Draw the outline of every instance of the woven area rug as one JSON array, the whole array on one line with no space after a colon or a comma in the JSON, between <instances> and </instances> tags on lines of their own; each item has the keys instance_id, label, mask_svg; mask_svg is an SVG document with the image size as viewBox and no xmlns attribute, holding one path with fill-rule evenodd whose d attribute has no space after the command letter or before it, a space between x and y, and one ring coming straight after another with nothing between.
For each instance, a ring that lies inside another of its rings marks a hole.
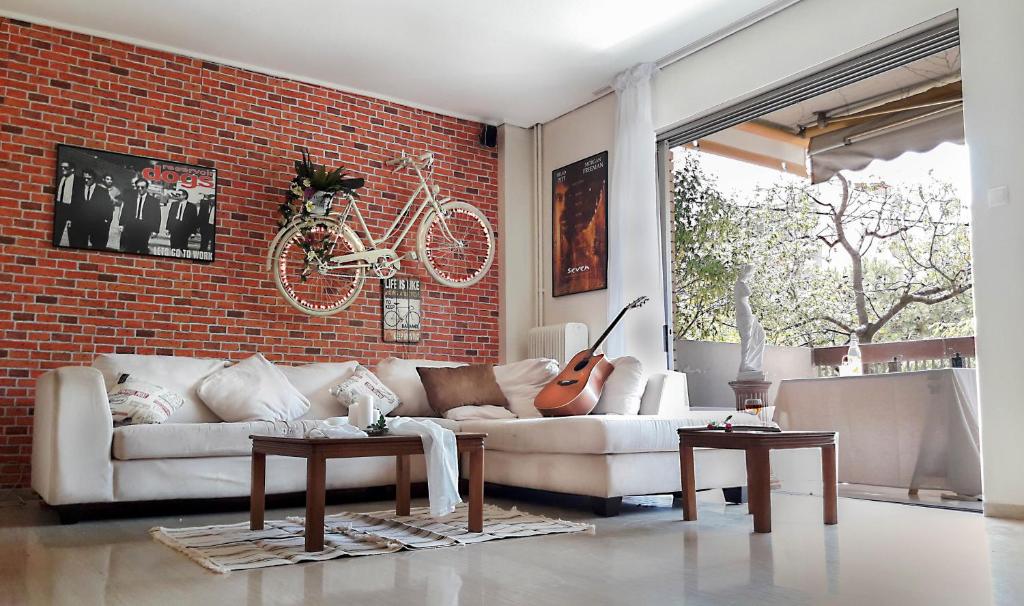
<instances>
[{"instance_id":1,"label":"woven area rug","mask_svg":"<svg viewBox=\"0 0 1024 606\"><path fill-rule=\"evenodd\" d=\"M304 518L292 517L282 520L267 520L263 531L250 531L248 522L187 528L154 528L149 531L155 540L181 552L202 566L217 573L331 559L347 556L377 555L406 550L437 548L472 544L501 539L581 532L594 529L592 525L554 519L488 505L484 506L484 527L482 533L468 532L468 508L464 503L452 514L443 518L430 518L429 508L413 508L408 516L397 516L393 510L364 513L343 512L325 517L325 549L320 552L304 552Z\"/></svg>"}]
</instances>

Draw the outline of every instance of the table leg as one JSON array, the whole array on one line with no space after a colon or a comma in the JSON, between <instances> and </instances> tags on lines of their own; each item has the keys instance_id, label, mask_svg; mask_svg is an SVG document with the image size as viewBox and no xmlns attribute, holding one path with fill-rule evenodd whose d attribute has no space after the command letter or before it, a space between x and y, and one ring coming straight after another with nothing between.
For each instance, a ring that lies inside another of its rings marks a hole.
<instances>
[{"instance_id":1,"label":"table leg","mask_svg":"<svg viewBox=\"0 0 1024 606\"><path fill-rule=\"evenodd\" d=\"M305 551L322 551L324 547L325 482L326 468L326 461L323 455L313 452L307 459L307 483L306 506L305 535Z\"/></svg>"},{"instance_id":2,"label":"table leg","mask_svg":"<svg viewBox=\"0 0 1024 606\"><path fill-rule=\"evenodd\" d=\"M264 529L265 514L265 477L266 455L261 452L253 452L251 459L251 478L250 501L250 530L260 530Z\"/></svg>"},{"instance_id":3,"label":"table leg","mask_svg":"<svg viewBox=\"0 0 1024 606\"><path fill-rule=\"evenodd\" d=\"M692 521L697 519L696 497L693 448L681 444L679 453L680 459L681 489L681 498L684 516L684 521Z\"/></svg>"},{"instance_id":4,"label":"table leg","mask_svg":"<svg viewBox=\"0 0 1024 606\"><path fill-rule=\"evenodd\" d=\"M396 455L396 515L402 516L406 516L410 515L411 489L410 484L410 455Z\"/></svg>"},{"instance_id":5,"label":"table leg","mask_svg":"<svg viewBox=\"0 0 1024 606\"><path fill-rule=\"evenodd\" d=\"M769 450L765 448L747 448L746 453L746 463L748 479L748 490L750 511L753 515L754 531L758 533L771 533L770 465Z\"/></svg>"},{"instance_id":6,"label":"table leg","mask_svg":"<svg viewBox=\"0 0 1024 606\"><path fill-rule=\"evenodd\" d=\"M824 523L828 525L838 524L837 491L837 470L836 449L835 444L821 447L822 459L823 493Z\"/></svg>"},{"instance_id":7,"label":"table leg","mask_svg":"<svg viewBox=\"0 0 1024 606\"><path fill-rule=\"evenodd\" d=\"M481 447L470 451L469 505L469 517L468 526L469 532L483 532L483 506L484 484L484 449Z\"/></svg>"},{"instance_id":8,"label":"table leg","mask_svg":"<svg viewBox=\"0 0 1024 606\"><path fill-rule=\"evenodd\" d=\"M753 476L752 465L752 455L750 449L744 450L747 481L747 494L748 498L747 503L748 515L753 515L756 509L756 503L758 495L752 489L752 482L756 482L756 480L752 480Z\"/></svg>"}]
</instances>

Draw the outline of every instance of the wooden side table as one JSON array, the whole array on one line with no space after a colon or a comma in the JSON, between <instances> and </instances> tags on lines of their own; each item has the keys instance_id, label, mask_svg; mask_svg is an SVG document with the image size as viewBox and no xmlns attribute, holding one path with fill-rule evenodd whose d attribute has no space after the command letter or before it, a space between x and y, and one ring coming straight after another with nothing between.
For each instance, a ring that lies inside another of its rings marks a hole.
<instances>
[{"instance_id":1,"label":"wooden side table","mask_svg":"<svg viewBox=\"0 0 1024 606\"><path fill-rule=\"evenodd\" d=\"M252 474L250 504L250 529L258 530L264 529L266 455L301 457L307 460L307 475L305 531L305 551L323 551L326 478L326 460L332 458L396 456L396 515L410 515L410 455L423 454L422 440L417 436L392 436L332 439L320 438L294 438L252 435ZM471 532L483 532L484 443L487 433L455 433L458 453L468 452L470 457L469 500L469 516L468 527Z\"/></svg>"},{"instance_id":2,"label":"wooden side table","mask_svg":"<svg viewBox=\"0 0 1024 606\"><path fill-rule=\"evenodd\" d=\"M754 531L758 533L771 533L770 465L769 454L772 449L821 448L824 491L824 523L828 525L838 524L837 498L836 432L793 431L771 432L735 430L731 432L721 430L697 428L683 428L678 430L680 445L680 466L683 501L684 521L697 520L693 449L697 447L744 450L746 455L749 509L753 515Z\"/></svg>"}]
</instances>

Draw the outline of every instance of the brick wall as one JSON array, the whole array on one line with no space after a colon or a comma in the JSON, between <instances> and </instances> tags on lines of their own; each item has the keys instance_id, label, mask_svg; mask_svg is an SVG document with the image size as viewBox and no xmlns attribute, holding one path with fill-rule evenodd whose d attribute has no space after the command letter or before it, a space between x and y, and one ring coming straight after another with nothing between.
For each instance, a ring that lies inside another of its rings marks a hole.
<instances>
[{"instance_id":1,"label":"brick wall","mask_svg":"<svg viewBox=\"0 0 1024 606\"><path fill-rule=\"evenodd\" d=\"M368 181L363 197L376 228L400 209L412 187L408 175L395 175L382 162L404 150L437 152L436 181L448 195L480 206L497 229L497 156L474 141L481 125L384 101L81 34L0 18L0 275L0 487L28 484L34 381L44 370L64 365L89 363L99 352L241 357L258 350L277 363L356 359L370 363L391 355L492 362L498 359L498 266L472 289L441 288L419 267L404 268L404 274L423 278L424 336L418 345L385 344L380 340L380 282L370 278L355 305L331 318L313 318L292 310L278 294L263 266L267 247L276 230L277 210L299 146L308 146L318 161L348 166ZM216 262L211 264L52 247L54 178L58 142L217 167L219 184Z\"/></svg>"}]
</instances>

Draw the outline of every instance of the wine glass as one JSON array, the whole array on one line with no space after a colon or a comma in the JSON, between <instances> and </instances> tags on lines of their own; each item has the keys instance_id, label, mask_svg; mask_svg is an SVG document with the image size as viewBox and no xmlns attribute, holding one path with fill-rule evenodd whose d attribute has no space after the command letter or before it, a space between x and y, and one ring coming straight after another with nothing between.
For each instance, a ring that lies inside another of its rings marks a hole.
<instances>
[{"instance_id":1,"label":"wine glass","mask_svg":"<svg viewBox=\"0 0 1024 606\"><path fill-rule=\"evenodd\" d=\"M761 418L761 413L764 408L763 400L760 398L748 398L744 400L744 407L747 412L757 417L762 426L766 426L766 422Z\"/></svg>"}]
</instances>

